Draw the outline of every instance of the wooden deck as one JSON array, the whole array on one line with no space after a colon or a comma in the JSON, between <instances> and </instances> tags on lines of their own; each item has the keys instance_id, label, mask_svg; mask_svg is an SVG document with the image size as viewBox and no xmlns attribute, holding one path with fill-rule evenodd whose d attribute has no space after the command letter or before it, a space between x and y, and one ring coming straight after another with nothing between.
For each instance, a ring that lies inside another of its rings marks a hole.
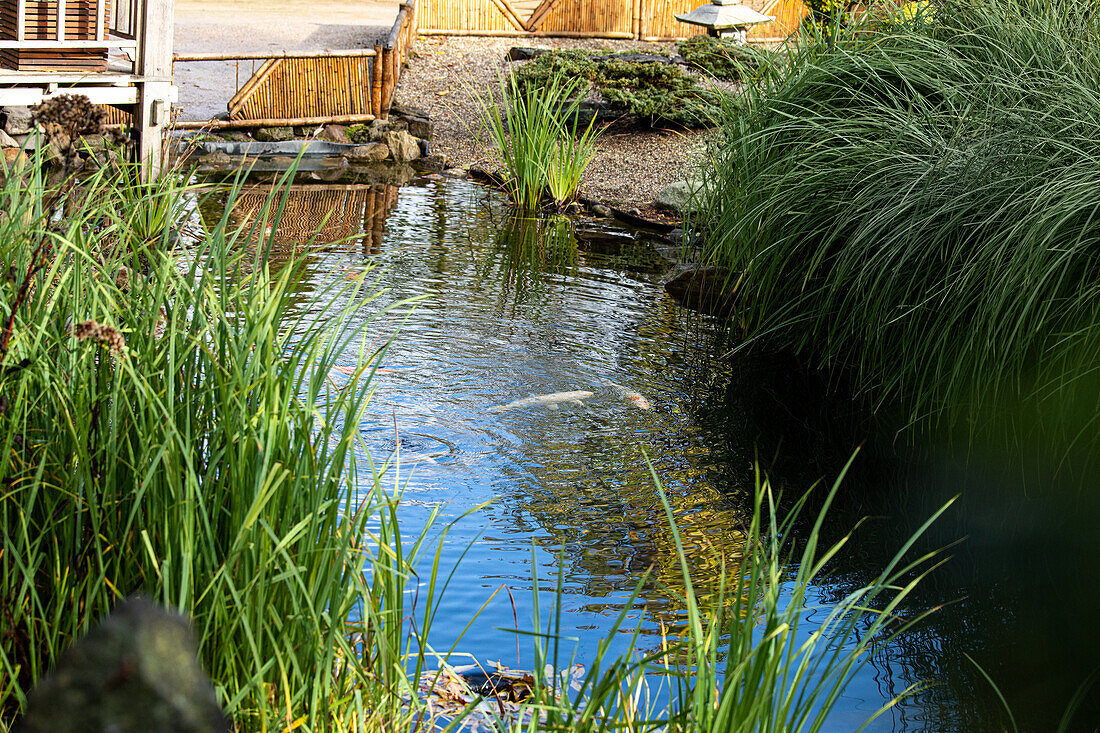
<instances>
[{"instance_id":1,"label":"wooden deck","mask_svg":"<svg viewBox=\"0 0 1100 733\"><path fill-rule=\"evenodd\" d=\"M67 23L66 0L51 0L56 25L45 25L27 17L27 0L8 0L15 7L14 22L4 26L0 50L14 55L0 56L6 66L42 66L46 68L20 69L0 68L0 106L29 106L62 94L86 95L93 103L115 106L132 114L138 155L147 176L155 176L162 170L164 136L176 94L171 75L172 34L174 11L173 0L82 0L94 24Z\"/></svg>"}]
</instances>

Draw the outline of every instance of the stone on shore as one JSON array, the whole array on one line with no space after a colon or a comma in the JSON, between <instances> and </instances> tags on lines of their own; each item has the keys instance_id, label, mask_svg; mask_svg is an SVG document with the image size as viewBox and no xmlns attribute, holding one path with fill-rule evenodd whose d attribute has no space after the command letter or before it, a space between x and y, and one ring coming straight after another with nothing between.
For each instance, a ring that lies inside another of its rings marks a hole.
<instances>
[{"instance_id":1,"label":"stone on shore","mask_svg":"<svg viewBox=\"0 0 1100 733\"><path fill-rule=\"evenodd\" d=\"M19 143L6 132L0 128L0 148L16 148L20 147Z\"/></svg>"},{"instance_id":2,"label":"stone on shore","mask_svg":"<svg viewBox=\"0 0 1100 733\"><path fill-rule=\"evenodd\" d=\"M317 137L318 140L336 143L349 144L352 142L348 135L346 126L335 124L325 125Z\"/></svg>"},{"instance_id":3,"label":"stone on shore","mask_svg":"<svg viewBox=\"0 0 1100 733\"><path fill-rule=\"evenodd\" d=\"M384 143L371 143L364 145L360 145L350 149L345 155L352 163L368 162L377 162L385 160L390 154L389 148Z\"/></svg>"},{"instance_id":4,"label":"stone on shore","mask_svg":"<svg viewBox=\"0 0 1100 733\"><path fill-rule=\"evenodd\" d=\"M419 142L406 131L396 130L383 134L383 141L388 149L394 161L401 163L407 163L420 157L421 153Z\"/></svg>"},{"instance_id":5,"label":"stone on shore","mask_svg":"<svg viewBox=\"0 0 1100 733\"><path fill-rule=\"evenodd\" d=\"M34 129L34 125L31 112L28 106L8 106L3 108L3 130L10 135L20 135L29 133Z\"/></svg>"},{"instance_id":6,"label":"stone on shore","mask_svg":"<svg viewBox=\"0 0 1100 733\"><path fill-rule=\"evenodd\" d=\"M413 161L412 166L418 171L426 173L437 173L443 171L446 167L446 157L441 154L437 154L422 157Z\"/></svg>"},{"instance_id":7,"label":"stone on shore","mask_svg":"<svg viewBox=\"0 0 1100 733\"><path fill-rule=\"evenodd\" d=\"M255 132L254 137L257 141L266 142L281 142L290 141L296 139L293 127L265 127L259 129Z\"/></svg>"},{"instance_id":8,"label":"stone on shore","mask_svg":"<svg viewBox=\"0 0 1100 733\"><path fill-rule=\"evenodd\" d=\"M62 655L51 672L28 696L26 713L16 730L20 733L55 733L59 731L111 731L115 733L229 733L229 724L217 702L213 688L197 657L197 648L186 618L169 612L140 597L126 601Z\"/></svg>"},{"instance_id":9,"label":"stone on shore","mask_svg":"<svg viewBox=\"0 0 1100 733\"><path fill-rule=\"evenodd\" d=\"M692 213L698 209L700 202L698 198L703 186L702 182L697 180L674 182L660 191L653 203L656 208L682 214Z\"/></svg>"}]
</instances>

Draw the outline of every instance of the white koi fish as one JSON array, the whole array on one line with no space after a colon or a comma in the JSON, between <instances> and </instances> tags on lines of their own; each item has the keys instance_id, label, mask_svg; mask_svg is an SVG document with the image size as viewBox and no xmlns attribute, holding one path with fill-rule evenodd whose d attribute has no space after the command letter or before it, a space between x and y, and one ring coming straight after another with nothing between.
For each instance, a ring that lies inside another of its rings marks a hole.
<instances>
[{"instance_id":1,"label":"white koi fish","mask_svg":"<svg viewBox=\"0 0 1100 733\"><path fill-rule=\"evenodd\" d=\"M603 378L600 383L615 390L621 396L639 409L644 410L651 410L651 403L642 395L636 391Z\"/></svg>"},{"instance_id":2,"label":"white koi fish","mask_svg":"<svg viewBox=\"0 0 1100 733\"><path fill-rule=\"evenodd\" d=\"M571 403L584 406L582 400L592 396L592 392L578 390L534 396L513 401L504 405L489 408L490 411L497 412L532 407L544 407L555 410L561 403Z\"/></svg>"}]
</instances>

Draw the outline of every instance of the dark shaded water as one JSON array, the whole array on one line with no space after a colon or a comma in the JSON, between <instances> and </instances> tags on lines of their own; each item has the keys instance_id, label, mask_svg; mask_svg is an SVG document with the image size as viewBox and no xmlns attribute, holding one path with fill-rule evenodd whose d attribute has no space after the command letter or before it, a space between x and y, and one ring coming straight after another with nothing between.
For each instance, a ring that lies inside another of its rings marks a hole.
<instances>
[{"instance_id":1,"label":"dark shaded water","mask_svg":"<svg viewBox=\"0 0 1100 733\"><path fill-rule=\"evenodd\" d=\"M942 437L909 441L839 398L825 398L824 381L780 357L729 352L738 341L721 322L677 307L659 285L667 264L643 236L600 224L515 219L495 194L464 181L426 180L400 189L380 186L301 186L292 191L283 225L274 235L278 250L305 254L296 287L305 304L315 294L333 294L351 278L377 276L386 293L362 307L374 347L398 333L385 355L369 415L360 430L376 462L399 450L402 473L388 477L404 487L403 532L411 537L436 508L447 521L465 515L446 538L445 564L466 553L432 632L431 643L522 668L532 664L527 641L516 651L512 603L500 592L460 637L471 617L500 586L511 589L521 628L529 628L533 605L532 568L539 570L541 605L552 607L559 553L564 567L563 634L578 639L578 659L590 654L648 567L654 570L633 609L646 648L657 648L661 624L676 626L682 607L675 553L643 451L667 488L702 591L715 579L718 552L737 557L758 461L788 497L836 476L857 446L862 447L827 531L836 538L863 516L872 516L829 578L814 590L820 600L834 600L874 575L914 528L955 493L962 496L921 548L949 547L950 561L923 584L912 608L942 607L913 634L877 652L837 707L831 730L854 730L872 711L914 683L932 683L875 722L872 731L1001 731L1007 722L992 691L964 655L971 655L1003 689L1023 730L1052 731L1073 690L1097 667L1100 551L1095 465L1090 450L1066 455ZM488 408L528 396L574 390L593 392L583 405L492 412ZM1076 718L1078 730L1092 730L1100 717L1095 692ZM263 191L245 194L232 213L236 221L255 216ZM637 391L653 405L641 410L613 384ZM379 313L389 305L421 296L415 309ZM353 378L338 370L333 381Z\"/></svg>"}]
</instances>

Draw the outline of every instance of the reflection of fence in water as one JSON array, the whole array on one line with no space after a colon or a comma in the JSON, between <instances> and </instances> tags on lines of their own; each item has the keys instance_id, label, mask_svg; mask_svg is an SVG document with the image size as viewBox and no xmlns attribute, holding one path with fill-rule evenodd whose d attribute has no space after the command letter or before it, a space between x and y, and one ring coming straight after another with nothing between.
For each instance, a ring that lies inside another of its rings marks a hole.
<instances>
[{"instance_id":1,"label":"reflection of fence in water","mask_svg":"<svg viewBox=\"0 0 1100 733\"><path fill-rule=\"evenodd\" d=\"M367 253L376 253L380 250L385 218L397 201L398 188L390 185L337 185L305 184L286 187L286 201L279 224L273 233L273 254L289 254L304 245L343 245L360 244ZM232 217L239 225L250 226L263 216L266 203L272 197L271 188L266 186L243 190L234 203ZM277 211L281 198L281 192L274 196L266 219L271 220Z\"/></svg>"}]
</instances>

